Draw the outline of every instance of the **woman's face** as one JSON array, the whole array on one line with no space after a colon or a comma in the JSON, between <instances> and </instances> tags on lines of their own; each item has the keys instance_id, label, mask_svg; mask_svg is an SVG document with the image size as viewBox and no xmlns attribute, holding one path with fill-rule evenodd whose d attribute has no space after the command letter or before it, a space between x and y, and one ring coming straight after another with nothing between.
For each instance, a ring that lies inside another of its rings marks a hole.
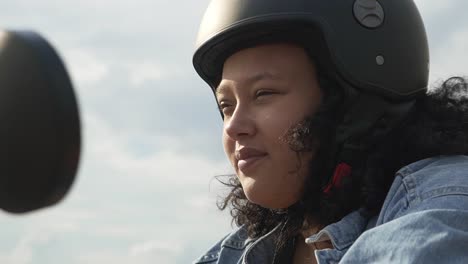
<instances>
[{"instance_id":1,"label":"woman's face","mask_svg":"<svg viewBox=\"0 0 468 264\"><path fill-rule=\"evenodd\" d=\"M286 208L299 200L307 173L308 161L314 157L312 152L299 154L291 150L286 142L281 140L290 128L300 122L307 116L313 115L319 106L322 95L317 79L314 65L301 47L290 44L269 44L241 50L228 58L224 64L222 80L216 91L218 103L224 115L223 138L224 149L241 183L246 196L251 202L267 208L275 209Z\"/></svg>"}]
</instances>

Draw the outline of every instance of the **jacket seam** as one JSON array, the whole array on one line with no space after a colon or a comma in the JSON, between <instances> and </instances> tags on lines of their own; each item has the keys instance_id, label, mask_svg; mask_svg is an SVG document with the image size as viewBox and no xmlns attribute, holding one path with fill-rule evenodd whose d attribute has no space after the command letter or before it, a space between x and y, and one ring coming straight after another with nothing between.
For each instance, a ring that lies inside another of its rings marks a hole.
<instances>
[{"instance_id":1,"label":"jacket seam","mask_svg":"<svg viewBox=\"0 0 468 264\"><path fill-rule=\"evenodd\" d=\"M440 187L426 192L422 194L421 195L423 200L446 196L458 196L456 195L468 196L468 186L443 186L445 187Z\"/></svg>"}]
</instances>

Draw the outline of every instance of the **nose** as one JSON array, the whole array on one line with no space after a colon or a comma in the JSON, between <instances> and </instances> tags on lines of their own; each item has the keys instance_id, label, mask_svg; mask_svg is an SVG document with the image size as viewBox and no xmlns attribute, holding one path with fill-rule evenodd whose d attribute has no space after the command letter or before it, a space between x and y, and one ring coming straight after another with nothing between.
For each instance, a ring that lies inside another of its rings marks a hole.
<instances>
[{"instance_id":1,"label":"nose","mask_svg":"<svg viewBox=\"0 0 468 264\"><path fill-rule=\"evenodd\" d=\"M231 116L225 116L224 125L224 130L225 134L231 138L231 139L236 141L244 137L253 136L256 132L255 118L253 116L247 109L242 107L239 104Z\"/></svg>"}]
</instances>

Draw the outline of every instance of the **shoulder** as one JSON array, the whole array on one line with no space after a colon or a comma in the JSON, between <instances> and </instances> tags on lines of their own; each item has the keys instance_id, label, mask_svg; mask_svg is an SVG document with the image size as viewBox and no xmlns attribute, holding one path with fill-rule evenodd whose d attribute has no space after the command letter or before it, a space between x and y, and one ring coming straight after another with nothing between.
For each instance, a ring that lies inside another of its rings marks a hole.
<instances>
[{"instance_id":1,"label":"shoulder","mask_svg":"<svg viewBox=\"0 0 468 264\"><path fill-rule=\"evenodd\" d=\"M468 242L468 203L468 157L462 156L443 156L424 160L414 163L400 170L397 175L378 218L376 226L364 232L354 243L342 259L342 263L446 263L466 263Z\"/></svg>"},{"instance_id":2,"label":"shoulder","mask_svg":"<svg viewBox=\"0 0 468 264\"><path fill-rule=\"evenodd\" d=\"M398 171L394 181L388 193L379 217L378 224L381 224L409 213L414 212L431 209L443 209L468 210L468 156L440 156L416 162L405 167Z\"/></svg>"},{"instance_id":3,"label":"shoulder","mask_svg":"<svg viewBox=\"0 0 468 264\"><path fill-rule=\"evenodd\" d=\"M464 210L444 209L429 209L409 213L368 230L361 234L341 259L340 263L419 263L465 263L468 258L468 223L466 220L468 217L468 211Z\"/></svg>"},{"instance_id":4,"label":"shoulder","mask_svg":"<svg viewBox=\"0 0 468 264\"><path fill-rule=\"evenodd\" d=\"M251 242L247 235L247 232L244 227L241 226L232 232L228 234L220 240L211 248L204 254L195 261L194 260L194 264L198 264L219 263L237 263L236 259L237 260L241 258L244 251L247 245Z\"/></svg>"},{"instance_id":5,"label":"shoulder","mask_svg":"<svg viewBox=\"0 0 468 264\"><path fill-rule=\"evenodd\" d=\"M421 190L458 185L464 186L468 186L468 156L457 155L459 156L440 156L422 160L409 165L403 168L397 172L397 176L402 178L403 182L408 188Z\"/></svg>"}]
</instances>

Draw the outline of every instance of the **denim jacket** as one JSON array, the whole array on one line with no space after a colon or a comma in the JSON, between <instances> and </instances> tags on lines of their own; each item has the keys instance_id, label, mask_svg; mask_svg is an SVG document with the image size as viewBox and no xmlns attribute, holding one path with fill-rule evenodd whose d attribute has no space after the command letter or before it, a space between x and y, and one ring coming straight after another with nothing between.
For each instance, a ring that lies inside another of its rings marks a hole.
<instances>
[{"instance_id":1,"label":"denim jacket","mask_svg":"<svg viewBox=\"0 0 468 264\"><path fill-rule=\"evenodd\" d=\"M368 219L361 209L351 213L340 221L327 226L317 233L306 239L306 243L331 240L334 249L315 250L315 256L319 264L328 263L468 263L468 156L440 156L419 161L399 169L379 214ZM265 235L257 239L249 239L245 229L241 227L225 237L194 263L249 264L272 263L275 246L272 238L279 228L275 228Z\"/></svg>"}]
</instances>

